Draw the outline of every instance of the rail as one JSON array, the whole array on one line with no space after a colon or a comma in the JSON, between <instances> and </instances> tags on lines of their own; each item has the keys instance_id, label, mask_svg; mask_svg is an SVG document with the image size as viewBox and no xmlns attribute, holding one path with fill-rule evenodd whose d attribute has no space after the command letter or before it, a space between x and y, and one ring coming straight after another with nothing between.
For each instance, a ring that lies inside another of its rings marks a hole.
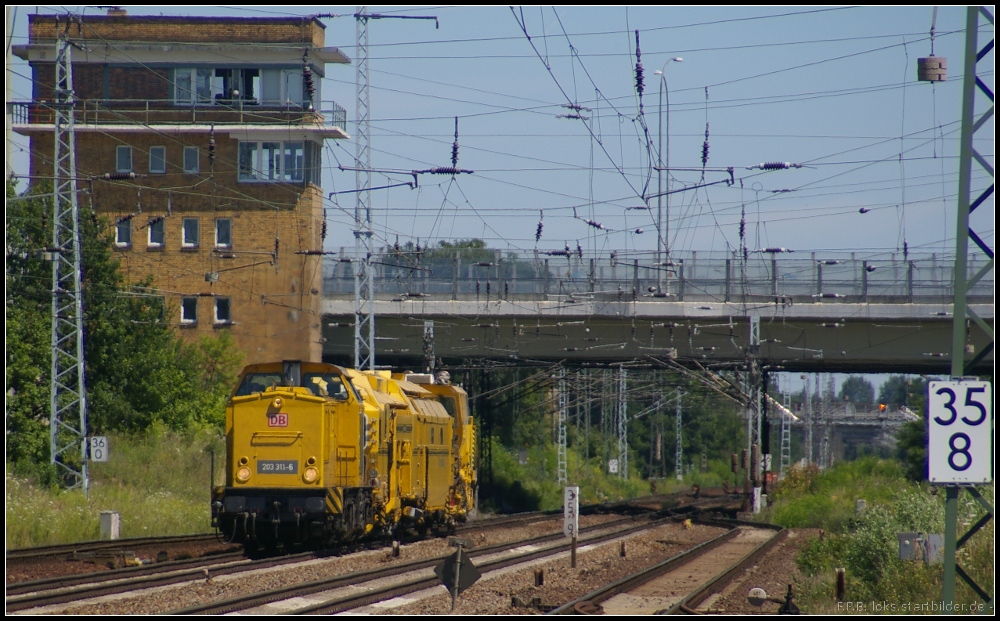
<instances>
[{"instance_id":1,"label":"rail","mask_svg":"<svg viewBox=\"0 0 1000 621\"><path fill-rule=\"evenodd\" d=\"M78 99L74 106L74 123L90 125L130 124L220 124L322 123L327 126L338 127L346 130L347 121L345 109L333 100L320 102L321 112L290 102L278 105L241 100L219 100L213 105L198 105L176 103L172 100L126 99ZM54 102L46 100L8 102L7 106L13 126L54 123L55 112Z\"/></svg>"},{"instance_id":2,"label":"rail","mask_svg":"<svg viewBox=\"0 0 1000 621\"><path fill-rule=\"evenodd\" d=\"M459 300L546 299L559 296L601 299L734 302L771 300L789 302L952 303L954 258L946 255L889 253L860 256L856 253L803 253L792 255L756 253L744 261L736 255L691 252L657 264L652 253L615 253L599 255L564 250L531 252L518 254L491 249L435 250L419 252L405 250L382 252L373 256L375 294L399 300L416 297ZM339 256L328 256L324 268L324 290L326 298L353 298L355 266L349 252L342 247ZM993 303L994 284L992 265L968 293L971 303ZM986 264L970 256L969 273L977 273Z\"/></svg>"}]
</instances>

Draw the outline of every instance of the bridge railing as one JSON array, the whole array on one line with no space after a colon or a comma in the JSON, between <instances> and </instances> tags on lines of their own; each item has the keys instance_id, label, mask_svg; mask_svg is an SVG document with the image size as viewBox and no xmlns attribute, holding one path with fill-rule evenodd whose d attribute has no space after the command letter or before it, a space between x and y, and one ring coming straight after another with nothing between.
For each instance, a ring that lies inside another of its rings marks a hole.
<instances>
[{"instance_id":1,"label":"bridge railing","mask_svg":"<svg viewBox=\"0 0 1000 621\"><path fill-rule=\"evenodd\" d=\"M540 251L518 253L482 248L415 250L411 249L385 250L372 257L375 273L375 289L377 298L401 299L416 296L460 300L593 298L606 299L662 299L669 301L733 302L771 300L794 302L951 303L953 294L954 257L941 254L892 253L861 255L857 253L753 253L744 258L737 254L688 252L657 263L652 253L595 254L570 250ZM353 249L341 249L340 257L329 256L324 267L324 292L330 298L353 298L356 263L351 261ZM993 302L994 277L992 268L969 292L971 302ZM970 273L976 273L985 263L970 256Z\"/></svg>"}]
</instances>

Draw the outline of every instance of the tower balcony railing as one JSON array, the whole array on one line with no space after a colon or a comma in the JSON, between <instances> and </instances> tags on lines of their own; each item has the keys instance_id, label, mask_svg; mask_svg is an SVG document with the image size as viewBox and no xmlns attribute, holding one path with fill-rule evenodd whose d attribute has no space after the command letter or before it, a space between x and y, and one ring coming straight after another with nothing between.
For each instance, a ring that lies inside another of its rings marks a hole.
<instances>
[{"instance_id":1,"label":"tower balcony railing","mask_svg":"<svg viewBox=\"0 0 1000 621\"><path fill-rule=\"evenodd\" d=\"M181 105L171 100L129 99L79 99L74 104L74 123L92 125L145 124L149 125L260 124L290 123L317 124L340 127L346 131L346 110L334 101L319 102L323 114L311 106L289 102L283 105L262 104L240 100L217 100L215 105ZM55 101L41 100L7 102L13 126L24 126L38 124L53 124L55 116Z\"/></svg>"}]
</instances>

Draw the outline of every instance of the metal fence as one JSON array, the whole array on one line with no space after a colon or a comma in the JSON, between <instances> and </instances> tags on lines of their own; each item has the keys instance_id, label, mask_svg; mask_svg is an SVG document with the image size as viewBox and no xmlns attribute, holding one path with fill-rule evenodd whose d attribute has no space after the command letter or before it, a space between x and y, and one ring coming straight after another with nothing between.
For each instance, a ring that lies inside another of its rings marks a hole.
<instances>
[{"instance_id":1,"label":"metal fence","mask_svg":"<svg viewBox=\"0 0 1000 621\"><path fill-rule=\"evenodd\" d=\"M653 253L592 254L570 251L541 251L514 253L491 249L436 249L422 252L389 250L373 255L376 296L398 298L431 296L438 299L546 299L556 296L585 296L626 299L659 298L680 301L738 302L743 300L784 299L797 301L906 303L916 301L950 303L953 295L954 256L893 253L861 257L854 253L758 253L746 257L717 253L689 252L658 264ZM339 256L328 256L324 268L324 295L335 298L354 297L354 263L351 250L342 248ZM968 292L971 302L993 302L994 288L993 269ZM970 257L970 273L975 273L985 264Z\"/></svg>"},{"instance_id":2,"label":"metal fence","mask_svg":"<svg viewBox=\"0 0 1000 621\"><path fill-rule=\"evenodd\" d=\"M99 99L80 99L75 102L74 119L76 123L96 125L141 123L146 124L261 124L294 122L305 123L322 123L327 126L340 127L346 131L346 110L334 101L322 101L319 108L326 111L321 114L297 104L289 103L285 105L260 105L252 101L232 100L220 100L215 104L179 104L172 100L122 99L109 100ZM7 104L13 125L52 124L55 116L52 102L41 100L26 102L11 102Z\"/></svg>"}]
</instances>

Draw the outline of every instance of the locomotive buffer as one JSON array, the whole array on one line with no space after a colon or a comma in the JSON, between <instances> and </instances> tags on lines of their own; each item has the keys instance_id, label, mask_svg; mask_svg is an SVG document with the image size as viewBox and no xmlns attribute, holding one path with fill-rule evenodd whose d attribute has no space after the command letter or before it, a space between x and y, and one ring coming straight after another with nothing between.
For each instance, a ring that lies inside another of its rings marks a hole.
<instances>
[{"instance_id":1,"label":"locomotive buffer","mask_svg":"<svg viewBox=\"0 0 1000 621\"><path fill-rule=\"evenodd\" d=\"M454 610L457 596L472 585L482 576L471 560L463 557L463 549L473 547L473 543L466 539L455 537L448 537L448 545L458 549L435 568L435 572L444 586L452 593L452 605L450 609Z\"/></svg>"}]
</instances>

